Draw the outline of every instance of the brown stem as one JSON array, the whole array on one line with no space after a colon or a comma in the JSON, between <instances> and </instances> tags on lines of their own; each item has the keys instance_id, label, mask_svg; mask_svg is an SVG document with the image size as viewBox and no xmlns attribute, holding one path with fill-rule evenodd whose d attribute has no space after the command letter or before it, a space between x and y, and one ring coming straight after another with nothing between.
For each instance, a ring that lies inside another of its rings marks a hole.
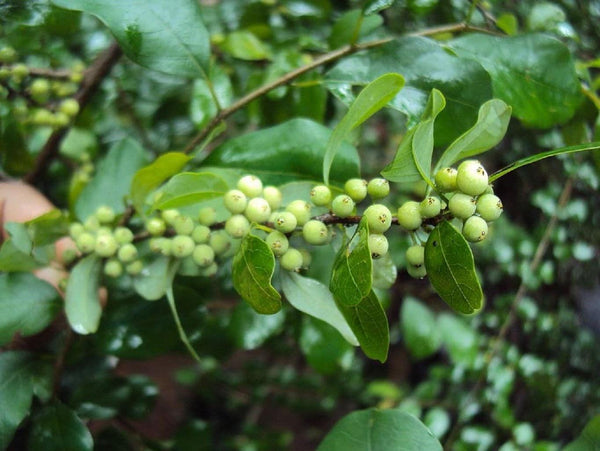
<instances>
[{"instance_id":1,"label":"brown stem","mask_svg":"<svg viewBox=\"0 0 600 451\"><path fill-rule=\"evenodd\" d=\"M76 93L74 97L78 102L80 106L80 114L98 88L100 84L120 58L122 51L117 43L113 43L110 47L100 54L90 67L86 71L80 90ZM58 155L60 143L69 129L65 127L54 131L49 137L37 158L30 173L25 176L24 180L28 183L33 184L44 176L51 162Z\"/></svg>"},{"instance_id":2,"label":"brown stem","mask_svg":"<svg viewBox=\"0 0 600 451\"><path fill-rule=\"evenodd\" d=\"M73 71L64 69L62 70L56 70L41 68L33 68L29 67L29 75L34 76L57 79L69 79Z\"/></svg>"}]
</instances>

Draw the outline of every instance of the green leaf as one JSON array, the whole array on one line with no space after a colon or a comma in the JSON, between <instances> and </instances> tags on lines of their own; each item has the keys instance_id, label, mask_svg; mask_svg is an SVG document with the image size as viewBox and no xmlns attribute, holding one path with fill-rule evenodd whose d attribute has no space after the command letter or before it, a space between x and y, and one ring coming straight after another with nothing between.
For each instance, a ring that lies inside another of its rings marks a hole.
<instances>
[{"instance_id":1,"label":"green leaf","mask_svg":"<svg viewBox=\"0 0 600 451\"><path fill-rule=\"evenodd\" d=\"M219 166L239 169L246 173L251 173L260 177L265 184L279 185L288 182L300 180L310 180L321 181L323 156L331 135L330 129L308 119L293 119L277 126L254 132L229 140L214 150L202 164L210 166ZM331 173L331 180L343 184L348 178L359 177L359 158L356 149L349 144L343 143L334 160Z\"/></svg>"},{"instance_id":2,"label":"green leaf","mask_svg":"<svg viewBox=\"0 0 600 451\"><path fill-rule=\"evenodd\" d=\"M475 122L479 106L492 97L492 89L489 75L480 64L467 58L461 58L449 53L437 42L431 39L420 37L404 37L383 45L345 58L326 74L325 85L341 100L348 104L353 100L352 85L365 85L381 75L391 72L402 74L405 80L405 86L388 105L407 115L409 129L418 123L425 109L430 91L435 88L442 92L447 100L447 107L436 120L435 137L436 145L448 144Z\"/></svg>"},{"instance_id":3,"label":"green leaf","mask_svg":"<svg viewBox=\"0 0 600 451\"><path fill-rule=\"evenodd\" d=\"M352 306L348 306L336 301L338 308L346 320L350 328L358 340L363 351L367 357L378 360L383 363L387 358L390 340L389 333L389 327L386 315L379 301L372 290L359 304Z\"/></svg>"},{"instance_id":4,"label":"green leaf","mask_svg":"<svg viewBox=\"0 0 600 451\"><path fill-rule=\"evenodd\" d=\"M18 249L13 242L13 240L9 238L2 243L2 247L0 249L0 271L9 272L17 272L21 271L26 272L45 266L44 263L37 261L35 257Z\"/></svg>"},{"instance_id":5,"label":"green leaf","mask_svg":"<svg viewBox=\"0 0 600 451\"><path fill-rule=\"evenodd\" d=\"M383 410L372 408L371 409L353 412L341 419L326 436L317 449L317 451L342 451L357 450L386 451L390 450L401 451L411 451L424 450L431 451L442 450L442 446L432 433L414 416L396 409Z\"/></svg>"},{"instance_id":6,"label":"green leaf","mask_svg":"<svg viewBox=\"0 0 600 451\"><path fill-rule=\"evenodd\" d=\"M281 295L270 285L275 266L275 258L268 245L263 240L249 233L242 241L239 249L233 259L233 285L238 294L259 313L266 314L275 314L281 309Z\"/></svg>"},{"instance_id":7,"label":"green leaf","mask_svg":"<svg viewBox=\"0 0 600 451\"><path fill-rule=\"evenodd\" d=\"M417 129L417 125L406 132L401 141L395 155L394 160L387 165L381 172L382 176L390 181L400 183L414 183L419 181L422 179L414 161L412 153L414 136Z\"/></svg>"},{"instance_id":8,"label":"green leaf","mask_svg":"<svg viewBox=\"0 0 600 451\"><path fill-rule=\"evenodd\" d=\"M360 38L367 35L372 31L379 27L383 22L382 16L376 15L366 15L359 9L347 11L334 23L331 34L328 40L330 48L338 48L348 44L352 44L360 41Z\"/></svg>"},{"instance_id":9,"label":"green leaf","mask_svg":"<svg viewBox=\"0 0 600 451\"><path fill-rule=\"evenodd\" d=\"M340 121L333 131L327 144L323 161L323 177L325 184L329 185L329 178L330 170L336 154L343 142L351 131L357 127L392 100L397 93L401 90L404 85L404 79L401 75L393 73L388 73L378 78L370 83L362 90L345 115Z\"/></svg>"},{"instance_id":10,"label":"green leaf","mask_svg":"<svg viewBox=\"0 0 600 451\"><path fill-rule=\"evenodd\" d=\"M33 244L30 236L24 223L16 222L8 222L4 224L4 228L8 233L13 244L19 251L25 254L31 254L33 248Z\"/></svg>"},{"instance_id":11,"label":"green leaf","mask_svg":"<svg viewBox=\"0 0 600 451\"><path fill-rule=\"evenodd\" d=\"M373 260L373 287L382 290L386 290L392 287L397 277L397 268L393 261L390 253L388 253L381 258Z\"/></svg>"},{"instance_id":12,"label":"green leaf","mask_svg":"<svg viewBox=\"0 0 600 451\"><path fill-rule=\"evenodd\" d=\"M151 164L137 171L132 179L130 193L133 204L136 210L140 213L144 211L144 205L148 194L158 187L167 179L180 171L186 165L190 158L189 156L179 152L170 152L160 156Z\"/></svg>"},{"instance_id":13,"label":"green leaf","mask_svg":"<svg viewBox=\"0 0 600 451\"><path fill-rule=\"evenodd\" d=\"M192 95L190 105L190 113L191 119L198 129L202 128L218 113L219 109L229 106L233 99L233 88L229 77L225 70L218 65L212 64L208 75L208 79L198 79L194 81ZM214 94L218 101L218 105L216 104Z\"/></svg>"},{"instance_id":14,"label":"green leaf","mask_svg":"<svg viewBox=\"0 0 600 451\"><path fill-rule=\"evenodd\" d=\"M452 314L443 313L438 316L438 326L442 337L442 341L448 352L453 363L458 364L463 364L471 367L479 354L478 343L478 336L468 323L467 325L464 320Z\"/></svg>"},{"instance_id":15,"label":"green leaf","mask_svg":"<svg viewBox=\"0 0 600 451\"><path fill-rule=\"evenodd\" d=\"M562 451L597 451L600 443L600 415L595 415L586 425L578 438L574 441L568 444Z\"/></svg>"},{"instance_id":16,"label":"green leaf","mask_svg":"<svg viewBox=\"0 0 600 451\"><path fill-rule=\"evenodd\" d=\"M0 164L2 168L10 174L19 175L27 173L32 167L34 160L32 156L28 151L24 136L23 127L19 125L13 114L3 115L0 121Z\"/></svg>"},{"instance_id":17,"label":"green leaf","mask_svg":"<svg viewBox=\"0 0 600 451\"><path fill-rule=\"evenodd\" d=\"M203 22L198 2L187 0L132 0L124 2L119 0L52 0L55 5L68 9L83 11L96 16L111 30L126 55L138 64L151 69L170 74L195 78L203 76L208 66L210 54L210 36Z\"/></svg>"},{"instance_id":18,"label":"green leaf","mask_svg":"<svg viewBox=\"0 0 600 451\"><path fill-rule=\"evenodd\" d=\"M437 326L435 317L429 308L415 298L408 296L403 299L401 314L401 328L406 345L414 357L418 359L423 359L437 352L441 345L441 336Z\"/></svg>"},{"instance_id":19,"label":"green leaf","mask_svg":"<svg viewBox=\"0 0 600 451\"><path fill-rule=\"evenodd\" d=\"M438 161L436 169L452 165L454 163L465 158L480 154L490 149L499 143L505 135L510 119L512 108L501 100L497 99L492 99L483 104L479 110L478 117L476 124L464 133L451 144L444 152Z\"/></svg>"},{"instance_id":20,"label":"green leaf","mask_svg":"<svg viewBox=\"0 0 600 451\"><path fill-rule=\"evenodd\" d=\"M461 56L474 59L484 66L492 78L494 96L503 100L513 108L513 114L527 126L543 128L547 128L559 123L563 123L570 119L583 99L572 56L568 48L558 40L542 34L530 34L511 37L500 37L473 33L450 42L451 48Z\"/></svg>"},{"instance_id":21,"label":"green leaf","mask_svg":"<svg viewBox=\"0 0 600 451\"><path fill-rule=\"evenodd\" d=\"M31 238L33 246L36 247L52 244L57 240L67 235L68 235L69 223L68 216L58 209L55 209L24 223L27 227L28 233Z\"/></svg>"},{"instance_id":22,"label":"green leaf","mask_svg":"<svg viewBox=\"0 0 600 451\"><path fill-rule=\"evenodd\" d=\"M102 311L98 292L99 284L99 280L102 263L100 258L92 254L79 261L73 268L69 277L65 295L65 312L69 323L73 330L80 334L87 334L94 333L98 327Z\"/></svg>"},{"instance_id":23,"label":"green leaf","mask_svg":"<svg viewBox=\"0 0 600 451\"><path fill-rule=\"evenodd\" d=\"M169 287L171 286L179 265L181 261L165 256L160 256L149 263L147 262L142 273L136 276L133 281L133 285L136 292L146 300L155 301L165 296Z\"/></svg>"},{"instance_id":24,"label":"green leaf","mask_svg":"<svg viewBox=\"0 0 600 451\"><path fill-rule=\"evenodd\" d=\"M268 339L272 336L280 332L283 328L285 317L283 309L272 315L266 315L257 313L251 306L244 302L237 305L231 315L229 326L231 338L238 348L246 350L250 350L258 348Z\"/></svg>"},{"instance_id":25,"label":"green leaf","mask_svg":"<svg viewBox=\"0 0 600 451\"><path fill-rule=\"evenodd\" d=\"M246 30L239 30L231 33L226 36L224 41L220 44L220 48L225 52L236 58L251 61L269 59L271 58L271 52L267 45L263 42L251 32Z\"/></svg>"},{"instance_id":26,"label":"green leaf","mask_svg":"<svg viewBox=\"0 0 600 451\"><path fill-rule=\"evenodd\" d=\"M371 255L368 244L368 225L366 217L362 218L357 230L357 234L346 245L341 248L336 257L332 271L331 279L329 287L338 305L352 306L356 306L371 292L372 286L372 262ZM358 234L358 242L352 251L350 251L350 245Z\"/></svg>"},{"instance_id":27,"label":"green leaf","mask_svg":"<svg viewBox=\"0 0 600 451\"><path fill-rule=\"evenodd\" d=\"M354 346L358 346L359 342L341 313L336 306L333 296L327 287L318 281L310 278L304 277L296 273L283 270L280 274L282 290L286 298L294 308L323 321L335 328L347 342Z\"/></svg>"},{"instance_id":28,"label":"green leaf","mask_svg":"<svg viewBox=\"0 0 600 451\"><path fill-rule=\"evenodd\" d=\"M57 291L52 286L29 273L12 273L8 274L0 274L0 345L6 344L17 331L23 336L33 335L47 327L62 307Z\"/></svg>"},{"instance_id":29,"label":"green leaf","mask_svg":"<svg viewBox=\"0 0 600 451\"><path fill-rule=\"evenodd\" d=\"M33 393L33 361L31 357L28 353L20 351L4 351L0 356L0 404L2 407L0 410L0 449L6 449L10 443L13 435L15 431L21 422L29 412Z\"/></svg>"},{"instance_id":30,"label":"green leaf","mask_svg":"<svg viewBox=\"0 0 600 451\"><path fill-rule=\"evenodd\" d=\"M430 282L435 290L446 303L455 311L466 314L471 314L481 309L483 301L483 295L480 284L475 271L473 254L469 245L459 231L447 221L443 221L435 227L429 236L425 248L425 264Z\"/></svg>"},{"instance_id":31,"label":"green leaf","mask_svg":"<svg viewBox=\"0 0 600 451\"><path fill-rule=\"evenodd\" d=\"M374 14L378 12L388 8L392 6L395 0L369 0L364 3L362 9L364 15Z\"/></svg>"},{"instance_id":32,"label":"green leaf","mask_svg":"<svg viewBox=\"0 0 600 451\"><path fill-rule=\"evenodd\" d=\"M303 318L299 341L300 347L310 365L319 372L323 374L332 374L340 369L342 362L348 355L353 353L353 349L350 344L343 339L338 332L329 325L322 321L306 316Z\"/></svg>"},{"instance_id":33,"label":"green leaf","mask_svg":"<svg viewBox=\"0 0 600 451\"><path fill-rule=\"evenodd\" d=\"M42 449L50 451L79 450L77 451L93 451L93 439L90 432L79 418L74 411L58 401L44 407L33 417L29 440L29 449Z\"/></svg>"},{"instance_id":34,"label":"green leaf","mask_svg":"<svg viewBox=\"0 0 600 451\"><path fill-rule=\"evenodd\" d=\"M104 159L98 164L95 176L83 189L75 204L75 213L79 219L83 220L92 215L99 206L104 205L112 207L116 213L122 213L125 209L124 197L129 193L132 180L136 171L146 164L147 160L143 148L135 141L129 138L125 138L112 146Z\"/></svg>"},{"instance_id":35,"label":"green leaf","mask_svg":"<svg viewBox=\"0 0 600 451\"><path fill-rule=\"evenodd\" d=\"M162 190L162 194L153 206L153 209L164 209L175 208L193 204L224 195L228 189L227 185L222 178L212 173L206 172L192 173L192 171L178 174L171 178Z\"/></svg>"}]
</instances>

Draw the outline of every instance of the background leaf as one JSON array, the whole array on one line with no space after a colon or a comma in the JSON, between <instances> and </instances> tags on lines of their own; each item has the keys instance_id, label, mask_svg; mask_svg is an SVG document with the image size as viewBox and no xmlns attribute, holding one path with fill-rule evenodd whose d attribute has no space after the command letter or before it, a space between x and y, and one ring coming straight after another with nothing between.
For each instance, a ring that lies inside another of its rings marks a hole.
<instances>
[{"instance_id":1,"label":"background leaf","mask_svg":"<svg viewBox=\"0 0 600 451\"><path fill-rule=\"evenodd\" d=\"M192 96L190 104L190 111L191 119L199 130L203 127L217 114L219 107L222 108L229 106L233 99L233 89L231 81L225 70L218 65L212 64L208 75L208 79L198 79L194 81ZM213 91L216 97L220 105L216 104L213 95Z\"/></svg>"},{"instance_id":2,"label":"background leaf","mask_svg":"<svg viewBox=\"0 0 600 451\"><path fill-rule=\"evenodd\" d=\"M441 345L441 336L434 316L428 307L412 296L408 296L403 299L401 314L401 329L406 345L414 357L418 359L423 359L437 352Z\"/></svg>"},{"instance_id":3,"label":"background leaf","mask_svg":"<svg viewBox=\"0 0 600 451\"><path fill-rule=\"evenodd\" d=\"M68 449L85 451L93 449L93 438L89 431L73 410L58 401L52 404L44 407L33 418L29 439L29 447L32 449L42 449L50 451L63 451Z\"/></svg>"},{"instance_id":4,"label":"background leaf","mask_svg":"<svg viewBox=\"0 0 600 451\"><path fill-rule=\"evenodd\" d=\"M329 325L322 321L306 316L303 318L299 341L300 347L310 365L322 374L331 374L340 369L344 359L353 354L353 349L351 345L341 337L339 333Z\"/></svg>"},{"instance_id":5,"label":"background leaf","mask_svg":"<svg viewBox=\"0 0 600 451\"><path fill-rule=\"evenodd\" d=\"M56 5L64 8L82 11L95 15L109 27L127 56L137 63L148 68L175 75L190 77L201 77L207 69L210 53L209 33L204 25L198 3L187 0L154 0L150 2L142 0L132 0L125 2L118 0L51 0Z\"/></svg>"},{"instance_id":6,"label":"background leaf","mask_svg":"<svg viewBox=\"0 0 600 451\"><path fill-rule=\"evenodd\" d=\"M69 277L65 295L65 312L70 325L74 331L80 334L87 334L94 333L98 327L102 311L98 293L100 272L102 267L101 259L94 254L91 254L78 262L73 268Z\"/></svg>"},{"instance_id":7,"label":"background leaf","mask_svg":"<svg viewBox=\"0 0 600 451\"><path fill-rule=\"evenodd\" d=\"M566 446L562 451L597 451L600 443L600 415L596 415L589 421L577 439Z\"/></svg>"},{"instance_id":8,"label":"background leaf","mask_svg":"<svg viewBox=\"0 0 600 451\"><path fill-rule=\"evenodd\" d=\"M161 256L149 262L145 262L144 270L134 278L133 285L136 292L146 300L154 301L163 297L172 283L180 261L165 256Z\"/></svg>"},{"instance_id":9,"label":"background leaf","mask_svg":"<svg viewBox=\"0 0 600 451\"><path fill-rule=\"evenodd\" d=\"M152 207L155 209L167 209L181 207L217 197L223 196L228 189L227 185L223 179L217 175L209 172L199 172L197 173L187 172L178 174L171 178L162 190L162 194Z\"/></svg>"},{"instance_id":10,"label":"background leaf","mask_svg":"<svg viewBox=\"0 0 600 451\"><path fill-rule=\"evenodd\" d=\"M266 315L257 313L247 302L238 303L232 313L229 325L230 334L234 343L241 349L250 350L258 348L262 345L272 336L278 333L282 330L285 319L284 311L282 310L272 315Z\"/></svg>"}]
</instances>

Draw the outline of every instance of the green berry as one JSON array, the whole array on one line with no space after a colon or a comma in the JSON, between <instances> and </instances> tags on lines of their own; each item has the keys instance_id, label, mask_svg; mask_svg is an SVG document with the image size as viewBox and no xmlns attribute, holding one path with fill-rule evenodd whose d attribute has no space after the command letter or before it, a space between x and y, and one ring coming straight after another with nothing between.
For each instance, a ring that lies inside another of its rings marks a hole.
<instances>
[{"instance_id":1,"label":"green berry","mask_svg":"<svg viewBox=\"0 0 600 451\"><path fill-rule=\"evenodd\" d=\"M151 251L162 254L162 255L167 256L171 255L172 243L170 239L162 237L159 237L150 239L149 244Z\"/></svg>"},{"instance_id":2,"label":"green berry","mask_svg":"<svg viewBox=\"0 0 600 451\"><path fill-rule=\"evenodd\" d=\"M303 257L301 252L297 249L293 248L289 248L280 258L280 264L282 268L289 271L293 271L298 272L302 268L303 262Z\"/></svg>"},{"instance_id":3,"label":"green berry","mask_svg":"<svg viewBox=\"0 0 600 451\"><path fill-rule=\"evenodd\" d=\"M367 191L369 195L372 199L380 199L385 197L390 193L390 188L388 180L381 178L374 178L369 181L367 187Z\"/></svg>"},{"instance_id":4,"label":"green berry","mask_svg":"<svg viewBox=\"0 0 600 451\"><path fill-rule=\"evenodd\" d=\"M215 253L213 248L206 244L200 244L196 245L192 254L193 261L199 266L205 268L209 266L214 263Z\"/></svg>"},{"instance_id":5,"label":"green berry","mask_svg":"<svg viewBox=\"0 0 600 451\"><path fill-rule=\"evenodd\" d=\"M389 244L387 238L383 234L371 233L368 238L368 243L372 258L377 259L387 254L389 248Z\"/></svg>"},{"instance_id":6,"label":"green berry","mask_svg":"<svg viewBox=\"0 0 600 451\"><path fill-rule=\"evenodd\" d=\"M477 199L476 210L477 212L485 221L490 222L495 220L499 218L503 211L503 206L502 202L499 197L493 194L483 194Z\"/></svg>"},{"instance_id":7,"label":"green berry","mask_svg":"<svg viewBox=\"0 0 600 451\"><path fill-rule=\"evenodd\" d=\"M61 112L57 112L53 114L52 119L52 125L59 128L67 126L69 124L70 120L68 116Z\"/></svg>"},{"instance_id":8,"label":"green berry","mask_svg":"<svg viewBox=\"0 0 600 451\"><path fill-rule=\"evenodd\" d=\"M263 190L262 196L268 203L271 209L271 210L275 210L281 206L282 200L282 195L281 191L277 188L273 186L266 186Z\"/></svg>"},{"instance_id":9,"label":"green berry","mask_svg":"<svg viewBox=\"0 0 600 451\"><path fill-rule=\"evenodd\" d=\"M118 244L125 244L130 243L133 241L134 237L133 233L129 228L125 227L117 227L114 231L114 237Z\"/></svg>"},{"instance_id":10,"label":"green berry","mask_svg":"<svg viewBox=\"0 0 600 451\"><path fill-rule=\"evenodd\" d=\"M476 199L472 196L461 192L457 192L449 199L448 207L451 213L457 218L463 219L467 219L475 213L476 209Z\"/></svg>"},{"instance_id":11,"label":"green berry","mask_svg":"<svg viewBox=\"0 0 600 451\"><path fill-rule=\"evenodd\" d=\"M209 227L202 225L197 225L194 229L191 236L195 243L199 244L203 243L207 243L209 239L210 233L211 232Z\"/></svg>"},{"instance_id":12,"label":"green berry","mask_svg":"<svg viewBox=\"0 0 600 451\"><path fill-rule=\"evenodd\" d=\"M417 279L421 279L425 277L427 275L427 271L426 270L425 265L417 266L407 265L407 271L410 276Z\"/></svg>"},{"instance_id":13,"label":"green berry","mask_svg":"<svg viewBox=\"0 0 600 451\"><path fill-rule=\"evenodd\" d=\"M181 214L178 210L174 209L168 209L161 212L162 219L169 225L172 226L174 225L177 218L181 216Z\"/></svg>"},{"instance_id":14,"label":"green berry","mask_svg":"<svg viewBox=\"0 0 600 451\"><path fill-rule=\"evenodd\" d=\"M337 216L343 218L350 216L354 212L355 204L354 200L350 196L343 194L335 197L332 202L332 212Z\"/></svg>"},{"instance_id":15,"label":"green berry","mask_svg":"<svg viewBox=\"0 0 600 451\"><path fill-rule=\"evenodd\" d=\"M73 239L75 239L80 235L85 232L85 228L84 228L83 224L79 223L80 222L76 222L69 225L69 236Z\"/></svg>"},{"instance_id":16,"label":"green berry","mask_svg":"<svg viewBox=\"0 0 600 451\"><path fill-rule=\"evenodd\" d=\"M118 244L112 234L101 233L97 236L94 250L96 254L102 257L109 257L113 256L117 252Z\"/></svg>"},{"instance_id":17,"label":"green berry","mask_svg":"<svg viewBox=\"0 0 600 451\"><path fill-rule=\"evenodd\" d=\"M75 117L78 113L80 108L79 103L73 98L63 100L59 106L59 111L71 118Z\"/></svg>"},{"instance_id":18,"label":"green berry","mask_svg":"<svg viewBox=\"0 0 600 451\"><path fill-rule=\"evenodd\" d=\"M418 229L422 223L422 218L420 212L420 204L415 201L407 201L399 208L397 214L398 224L406 230L411 231Z\"/></svg>"},{"instance_id":19,"label":"green berry","mask_svg":"<svg viewBox=\"0 0 600 451\"><path fill-rule=\"evenodd\" d=\"M445 167L437 171L435 175L435 184L438 191L443 192L455 191L457 188L457 169L450 167Z\"/></svg>"},{"instance_id":20,"label":"green berry","mask_svg":"<svg viewBox=\"0 0 600 451\"><path fill-rule=\"evenodd\" d=\"M286 211L292 213L296 218L298 226L303 226L310 219L311 215L311 207L309 203L303 200L294 200L286 207Z\"/></svg>"},{"instance_id":21,"label":"green berry","mask_svg":"<svg viewBox=\"0 0 600 451\"><path fill-rule=\"evenodd\" d=\"M297 221L296 217L293 213L287 212L278 212L273 220L274 228L283 233L289 233L295 230L297 225Z\"/></svg>"},{"instance_id":22,"label":"green berry","mask_svg":"<svg viewBox=\"0 0 600 451\"><path fill-rule=\"evenodd\" d=\"M367 194L367 187L368 185L366 180L357 178L353 178L346 181L344 188L345 192L357 203L361 201L366 198Z\"/></svg>"},{"instance_id":23,"label":"green berry","mask_svg":"<svg viewBox=\"0 0 600 451\"><path fill-rule=\"evenodd\" d=\"M486 238L488 231L488 226L485 220L478 216L472 216L465 220L463 226L462 233L466 240L472 242L477 242L481 241Z\"/></svg>"},{"instance_id":24,"label":"green berry","mask_svg":"<svg viewBox=\"0 0 600 451\"><path fill-rule=\"evenodd\" d=\"M192 255L193 251L195 247L195 244L191 237L186 235L177 235L171 239L171 253L174 257L179 258L184 258Z\"/></svg>"},{"instance_id":25,"label":"green berry","mask_svg":"<svg viewBox=\"0 0 600 451\"><path fill-rule=\"evenodd\" d=\"M96 216L92 215L85 220L84 225L85 230L92 232L93 232L97 231L100 227L100 222Z\"/></svg>"},{"instance_id":26,"label":"green berry","mask_svg":"<svg viewBox=\"0 0 600 451\"><path fill-rule=\"evenodd\" d=\"M237 188L250 198L253 198L261 195L263 188L262 181L257 177L253 175L246 175L239 180L237 184Z\"/></svg>"},{"instance_id":27,"label":"green berry","mask_svg":"<svg viewBox=\"0 0 600 451\"><path fill-rule=\"evenodd\" d=\"M320 245L324 244L328 241L329 235L328 229L326 225L321 221L312 219L306 222L303 227L302 231L303 237L306 242L310 244L316 245Z\"/></svg>"},{"instance_id":28,"label":"green berry","mask_svg":"<svg viewBox=\"0 0 600 451\"><path fill-rule=\"evenodd\" d=\"M75 242L77 247L82 253L86 254L94 251L96 243L96 238L90 233L86 232L82 232L75 238Z\"/></svg>"},{"instance_id":29,"label":"green berry","mask_svg":"<svg viewBox=\"0 0 600 451\"><path fill-rule=\"evenodd\" d=\"M176 217L172 224L176 234L181 235L190 235L193 231L195 226L193 221L190 217L181 215Z\"/></svg>"},{"instance_id":30,"label":"green berry","mask_svg":"<svg viewBox=\"0 0 600 451\"><path fill-rule=\"evenodd\" d=\"M117 278L123 274L123 267L120 261L115 259L110 259L105 262L103 270L105 275L113 278Z\"/></svg>"},{"instance_id":31,"label":"green berry","mask_svg":"<svg viewBox=\"0 0 600 451\"><path fill-rule=\"evenodd\" d=\"M287 237L282 233L278 231L273 231L267 235L265 240L271 249L275 256L279 257L286 253L289 247L289 242Z\"/></svg>"},{"instance_id":32,"label":"green berry","mask_svg":"<svg viewBox=\"0 0 600 451\"><path fill-rule=\"evenodd\" d=\"M159 236L163 235L166 230L166 226L165 222L161 219L157 218L153 218L148 220L146 224L146 230L153 236Z\"/></svg>"},{"instance_id":33,"label":"green berry","mask_svg":"<svg viewBox=\"0 0 600 451\"><path fill-rule=\"evenodd\" d=\"M140 260L136 260L133 262L129 263L126 267L126 271L129 275L134 276L139 275L142 271L144 267L142 261Z\"/></svg>"},{"instance_id":34,"label":"green berry","mask_svg":"<svg viewBox=\"0 0 600 451\"><path fill-rule=\"evenodd\" d=\"M111 207L107 206L101 206L96 209L95 215L98 220L101 224L108 224L113 222L115 218L115 213L113 209Z\"/></svg>"},{"instance_id":35,"label":"green berry","mask_svg":"<svg viewBox=\"0 0 600 451\"><path fill-rule=\"evenodd\" d=\"M231 241L229 235L224 231L218 231L211 233L209 240L209 245L214 251L216 255L221 255L228 251L231 246Z\"/></svg>"},{"instance_id":36,"label":"green berry","mask_svg":"<svg viewBox=\"0 0 600 451\"><path fill-rule=\"evenodd\" d=\"M264 199L259 197L251 198L246 208L245 214L249 221L258 223L262 223L267 222L271 214L271 209L268 202Z\"/></svg>"},{"instance_id":37,"label":"green berry","mask_svg":"<svg viewBox=\"0 0 600 451\"><path fill-rule=\"evenodd\" d=\"M239 214L244 212L246 208L248 201L246 195L242 191L235 189L229 191L225 194L223 199L226 209L233 214Z\"/></svg>"},{"instance_id":38,"label":"green berry","mask_svg":"<svg viewBox=\"0 0 600 451\"><path fill-rule=\"evenodd\" d=\"M216 262L214 262L205 268L201 268L200 273L200 275L206 277L210 277L216 274L218 270L218 266Z\"/></svg>"},{"instance_id":39,"label":"green berry","mask_svg":"<svg viewBox=\"0 0 600 451\"><path fill-rule=\"evenodd\" d=\"M11 63L15 61L17 57L17 52L11 47L4 47L0 49L0 63Z\"/></svg>"},{"instance_id":40,"label":"green berry","mask_svg":"<svg viewBox=\"0 0 600 451\"><path fill-rule=\"evenodd\" d=\"M475 160L466 160L461 163L458 168L456 181L459 190L466 194L474 196L482 194L488 188L488 175L487 173L479 161Z\"/></svg>"},{"instance_id":41,"label":"green berry","mask_svg":"<svg viewBox=\"0 0 600 451\"><path fill-rule=\"evenodd\" d=\"M48 80L41 78L37 78L30 84L29 90L31 97L37 102L41 104L48 102L50 91L50 84Z\"/></svg>"},{"instance_id":42,"label":"green berry","mask_svg":"<svg viewBox=\"0 0 600 451\"><path fill-rule=\"evenodd\" d=\"M117 252L117 256L120 261L124 263L128 263L134 261L138 256L138 252L136 246L130 243L122 245Z\"/></svg>"},{"instance_id":43,"label":"green berry","mask_svg":"<svg viewBox=\"0 0 600 451\"><path fill-rule=\"evenodd\" d=\"M216 222L216 210L211 207L204 207L199 210L198 217L198 222L202 225L210 227L212 225Z\"/></svg>"},{"instance_id":44,"label":"green berry","mask_svg":"<svg viewBox=\"0 0 600 451\"><path fill-rule=\"evenodd\" d=\"M385 206L381 204L373 204L364 211L364 215L367 219L369 226L370 232L375 233L384 233L390 228L392 215L389 209Z\"/></svg>"},{"instance_id":45,"label":"green berry","mask_svg":"<svg viewBox=\"0 0 600 451\"><path fill-rule=\"evenodd\" d=\"M420 204L420 213L422 218L431 218L435 217L439 215L441 210L441 202L439 198L434 196L427 196Z\"/></svg>"},{"instance_id":46,"label":"green berry","mask_svg":"<svg viewBox=\"0 0 600 451\"><path fill-rule=\"evenodd\" d=\"M424 247L420 245L414 245L409 247L406 251L405 255L407 263L411 266L416 267L422 266L424 263Z\"/></svg>"},{"instance_id":47,"label":"green berry","mask_svg":"<svg viewBox=\"0 0 600 451\"><path fill-rule=\"evenodd\" d=\"M228 218L225 224L225 230L231 237L236 238L241 238L245 236L249 232L250 228L250 224L247 218L243 215L239 214L235 214Z\"/></svg>"},{"instance_id":48,"label":"green berry","mask_svg":"<svg viewBox=\"0 0 600 451\"><path fill-rule=\"evenodd\" d=\"M14 82L19 83L21 83L25 77L26 78L29 74L29 68L25 65L21 63L12 66L11 73Z\"/></svg>"},{"instance_id":49,"label":"green berry","mask_svg":"<svg viewBox=\"0 0 600 451\"><path fill-rule=\"evenodd\" d=\"M309 268L312 261L312 256L308 250L306 249L300 249L301 254L303 258L302 267L303 268L307 269Z\"/></svg>"},{"instance_id":50,"label":"green berry","mask_svg":"<svg viewBox=\"0 0 600 451\"><path fill-rule=\"evenodd\" d=\"M318 185L313 188L310 192L310 198L313 204L317 206L326 206L330 203L332 195L330 190L327 186L323 185Z\"/></svg>"}]
</instances>

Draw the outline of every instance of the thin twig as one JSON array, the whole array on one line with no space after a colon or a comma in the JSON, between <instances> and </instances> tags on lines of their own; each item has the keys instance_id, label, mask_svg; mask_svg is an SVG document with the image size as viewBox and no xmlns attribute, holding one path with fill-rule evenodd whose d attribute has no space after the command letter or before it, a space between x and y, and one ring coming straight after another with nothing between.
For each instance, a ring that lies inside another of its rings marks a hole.
<instances>
[{"instance_id":1,"label":"thin twig","mask_svg":"<svg viewBox=\"0 0 600 451\"><path fill-rule=\"evenodd\" d=\"M74 97L78 102L80 106L80 114L98 88L100 84L117 62L122 54L122 49L114 42L111 46L101 53L91 66L86 71L80 90L76 93ZM44 176L51 162L58 155L60 143L69 129L65 127L54 131L49 137L37 158L34 164L32 171L23 178L28 183L33 184L40 178Z\"/></svg>"},{"instance_id":2,"label":"thin twig","mask_svg":"<svg viewBox=\"0 0 600 451\"><path fill-rule=\"evenodd\" d=\"M29 67L29 75L34 76L38 76L47 78L60 79L68 79L72 76L73 71L66 69L61 69L57 70L41 68L35 68Z\"/></svg>"}]
</instances>

